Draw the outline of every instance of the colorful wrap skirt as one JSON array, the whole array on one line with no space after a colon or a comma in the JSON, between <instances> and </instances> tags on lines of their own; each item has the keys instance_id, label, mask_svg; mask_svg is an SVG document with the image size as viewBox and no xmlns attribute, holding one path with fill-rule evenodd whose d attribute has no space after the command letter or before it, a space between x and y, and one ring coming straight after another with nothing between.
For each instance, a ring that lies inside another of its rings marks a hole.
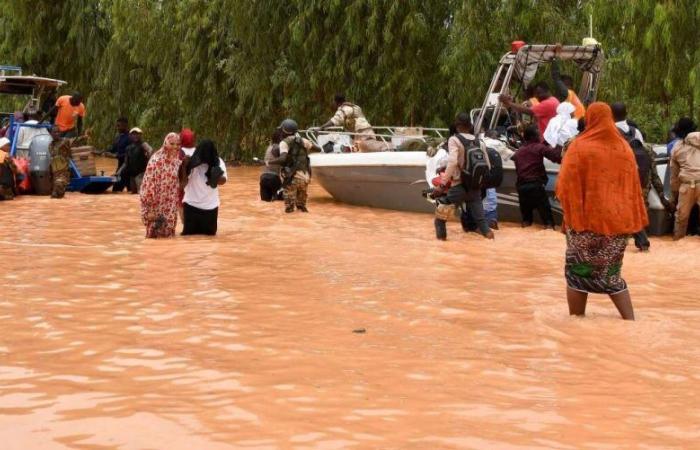
<instances>
[{"instance_id":1,"label":"colorful wrap skirt","mask_svg":"<svg viewBox=\"0 0 700 450\"><path fill-rule=\"evenodd\" d=\"M627 285L621 274L623 258L627 244L628 236L624 235L607 236L591 232L577 232L570 229L567 232L567 244L565 274L568 287L577 291L613 295L627 290Z\"/></svg>"}]
</instances>

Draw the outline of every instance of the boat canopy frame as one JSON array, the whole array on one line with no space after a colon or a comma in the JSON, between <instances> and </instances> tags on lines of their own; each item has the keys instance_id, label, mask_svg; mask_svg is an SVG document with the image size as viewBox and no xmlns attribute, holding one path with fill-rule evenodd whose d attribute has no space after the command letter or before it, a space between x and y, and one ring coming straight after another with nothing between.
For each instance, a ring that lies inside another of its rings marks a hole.
<instances>
[{"instance_id":1,"label":"boat canopy frame","mask_svg":"<svg viewBox=\"0 0 700 450\"><path fill-rule=\"evenodd\" d=\"M66 81L42 77L22 75L0 75L0 94L11 95L29 95L36 97L48 89L56 89L66 84Z\"/></svg>"},{"instance_id":2,"label":"boat canopy frame","mask_svg":"<svg viewBox=\"0 0 700 450\"><path fill-rule=\"evenodd\" d=\"M495 128L500 117L505 108L498 101L493 104L494 95L508 94L513 81L519 82L523 88L528 87L534 79L541 64L551 63L554 59L574 62L582 74L578 95L586 107L595 100L605 61L604 53L600 45L578 46L538 45L525 45L519 49L517 53L509 52L500 59L498 67L492 79L487 93L480 109L472 111L472 116L476 115L474 122L475 135ZM486 118L490 111L490 118Z\"/></svg>"}]
</instances>

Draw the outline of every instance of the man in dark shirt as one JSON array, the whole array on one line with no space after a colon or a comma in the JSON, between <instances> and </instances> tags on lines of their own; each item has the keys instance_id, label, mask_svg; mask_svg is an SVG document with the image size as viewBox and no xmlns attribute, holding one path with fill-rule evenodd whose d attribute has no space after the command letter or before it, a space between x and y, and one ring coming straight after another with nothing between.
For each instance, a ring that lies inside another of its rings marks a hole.
<instances>
[{"instance_id":1,"label":"man in dark shirt","mask_svg":"<svg viewBox=\"0 0 700 450\"><path fill-rule=\"evenodd\" d=\"M130 143L126 150L125 159L124 163L117 172L120 177L129 180L128 191L134 194L138 194L140 190L141 185L148 161L153 152L153 150L149 144L143 141L143 131L136 127L131 129L129 133Z\"/></svg>"},{"instance_id":2,"label":"man in dark shirt","mask_svg":"<svg viewBox=\"0 0 700 450\"><path fill-rule=\"evenodd\" d=\"M116 134L113 143L107 151L117 158L117 169L119 169L124 163L126 155L126 150L130 143L128 121L126 117L120 117L116 123ZM122 176L113 186L113 192L122 192L126 187L127 189L131 181L126 177Z\"/></svg>"},{"instance_id":3,"label":"man in dark shirt","mask_svg":"<svg viewBox=\"0 0 700 450\"><path fill-rule=\"evenodd\" d=\"M552 148L541 142L540 134L537 126L531 125L524 131L524 139L525 143L512 157L516 167L517 181L516 185L518 190L520 208L522 216L522 227L530 227L533 222L533 210L537 209L544 225L553 229L555 225L551 207L545 188L547 181L547 175L544 163L544 157L556 163L561 163L561 150Z\"/></svg>"}]
</instances>

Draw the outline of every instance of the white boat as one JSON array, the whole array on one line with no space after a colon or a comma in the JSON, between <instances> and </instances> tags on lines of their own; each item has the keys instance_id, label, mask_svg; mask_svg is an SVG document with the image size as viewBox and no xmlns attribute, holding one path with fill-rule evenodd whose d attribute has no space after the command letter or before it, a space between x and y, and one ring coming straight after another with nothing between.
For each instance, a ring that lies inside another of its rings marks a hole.
<instances>
[{"instance_id":1,"label":"white boat","mask_svg":"<svg viewBox=\"0 0 700 450\"><path fill-rule=\"evenodd\" d=\"M429 187L427 180L426 167L430 159L425 152L410 152L351 153L335 154L316 153L311 155L313 178L338 201L354 205L423 213L434 213L434 205L423 197L422 192ZM512 161L504 161L504 181L498 189L498 213L500 222L521 222L516 182L515 168ZM656 192L652 190L649 195L650 235L660 235L670 231L671 223ZM562 217L562 211L558 202L554 196L554 191L559 170L559 164L544 161L549 177L547 187L556 221L560 224ZM667 164L658 164L657 169L662 180L666 179ZM666 151L665 146L654 146L662 161ZM667 181L666 185L667 195L671 192Z\"/></svg>"},{"instance_id":2,"label":"white boat","mask_svg":"<svg viewBox=\"0 0 700 450\"><path fill-rule=\"evenodd\" d=\"M338 201L356 205L417 212L434 212L434 206L421 195L429 187L428 182L434 175L427 169L430 159L424 151L392 151L373 153L336 153L352 143L353 134L335 130L325 132L307 131L306 136L322 146L329 141L336 142L335 153L312 154L311 161L314 179ZM471 111L476 134L483 137L485 130L496 130L501 140L516 149L521 143L516 130L517 116L505 109L497 99L500 94L511 93L511 87L524 87L533 81L539 66L550 62L556 57L560 60L569 60L576 64L582 73L579 96L587 106L595 100L604 58L602 50L599 46L564 46L555 53L554 45L527 45L515 49L502 57L481 107ZM511 161L504 161L504 181L498 189L498 220L520 222L521 218L517 193L515 167ZM407 129L418 132L411 134L398 127L378 127L374 129L378 138L393 148L410 139L424 139L426 135L445 137L448 130L431 128ZM659 235L669 231L670 222L657 195L653 190L649 197L650 234ZM546 188L550 194L555 219L560 222L562 217L560 205L553 196L559 165L544 161L550 179ZM665 146L656 149L659 155L658 168L662 180L666 179ZM328 145L324 150L333 151Z\"/></svg>"}]
</instances>

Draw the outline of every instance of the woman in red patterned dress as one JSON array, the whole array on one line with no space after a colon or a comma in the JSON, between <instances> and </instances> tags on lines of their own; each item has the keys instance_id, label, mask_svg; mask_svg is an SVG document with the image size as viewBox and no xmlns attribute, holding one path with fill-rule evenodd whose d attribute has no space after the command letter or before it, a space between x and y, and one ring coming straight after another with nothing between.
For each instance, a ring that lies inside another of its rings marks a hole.
<instances>
[{"instance_id":1,"label":"woman in red patterned dress","mask_svg":"<svg viewBox=\"0 0 700 450\"><path fill-rule=\"evenodd\" d=\"M167 135L161 148L149 160L143 180L140 195L142 220L146 228L146 238L174 237L177 221L177 212L179 185L178 173L181 163L179 156L180 148L180 136L173 132Z\"/></svg>"}]
</instances>

